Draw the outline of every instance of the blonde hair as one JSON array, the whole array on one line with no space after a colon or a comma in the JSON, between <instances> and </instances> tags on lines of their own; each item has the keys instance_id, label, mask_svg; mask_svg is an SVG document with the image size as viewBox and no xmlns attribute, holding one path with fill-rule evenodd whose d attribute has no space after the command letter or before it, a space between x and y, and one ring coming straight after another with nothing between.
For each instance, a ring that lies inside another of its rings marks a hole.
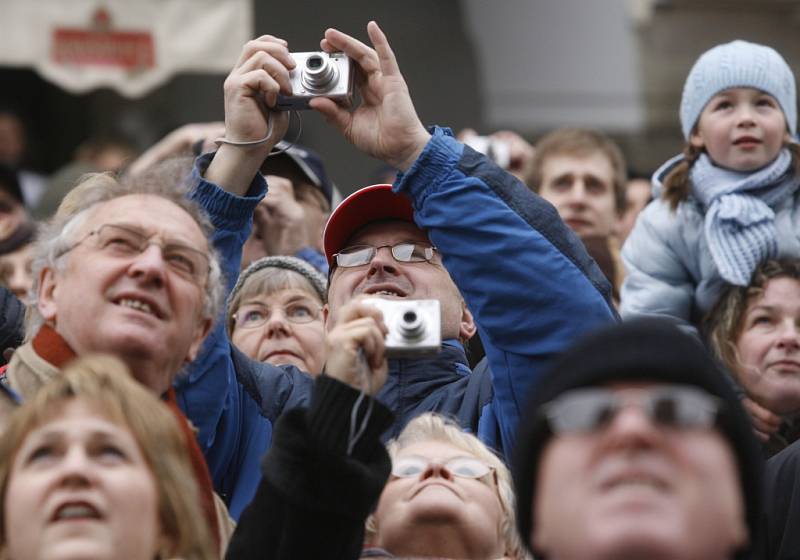
<instances>
[{"instance_id":1,"label":"blonde hair","mask_svg":"<svg viewBox=\"0 0 800 560\"><path fill-rule=\"evenodd\" d=\"M401 450L413 444L433 440L454 446L483 461L494 469L497 479L498 496L503 514L500 527L505 547L505 555L511 559L520 560L529 558L516 531L515 511L514 506L515 499L510 472L503 462L485 445L475 436L466 432L455 422L441 415L434 413L424 413L410 421L397 438L390 441L386 446L390 456L393 460ZM374 520L371 515L367 521L367 539L371 541L376 532Z\"/></svg>"},{"instance_id":2,"label":"blonde hair","mask_svg":"<svg viewBox=\"0 0 800 560\"><path fill-rule=\"evenodd\" d=\"M209 560L218 556L200 506L200 496L183 435L172 412L145 388L132 379L126 365L112 356L90 355L73 362L38 391L35 396L15 411L0 440L0 548L4 552L7 545L5 503L14 458L29 434L37 428L57 418L66 403L79 399L95 407L110 420L129 429L136 440L152 473L159 499L158 510L160 528L171 549L162 552L170 557L178 557L188 560Z\"/></svg>"}]
</instances>

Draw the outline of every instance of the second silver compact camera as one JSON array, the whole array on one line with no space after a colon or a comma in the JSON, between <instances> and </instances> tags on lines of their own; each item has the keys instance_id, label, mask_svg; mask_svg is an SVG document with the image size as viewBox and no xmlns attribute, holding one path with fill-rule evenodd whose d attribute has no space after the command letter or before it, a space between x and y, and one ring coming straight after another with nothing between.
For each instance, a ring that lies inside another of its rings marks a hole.
<instances>
[{"instance_id":1,"label":"second silver compact camera","mask_svg":"<svg viewBox=\"0 0 800 560\"><path fill-rule=\"evenodd\" d=\"M292 90L292 96L279 95L275 106L275 110L304 110L309 108L308 103L313 97L327 97L344 106L351 106L353 101L353 88L354 66L352 60L343 53L307 52L290 53L296 63L295 69L290 72L290 78Z\"/></svg>"},{"instance_id":2,"label":"second silver compact camera","mask_svg":"<svg viewBox=\"0 0 800 560\"><path fill-rule=\"evenodd\" d=\"M362 302L379 308L383 312L384 321L389 331L385 339L386 357L392 359L403 358L413 358L434 355L441 349L441 329L440 302L436 300L398 300L378 298L366 298Z\"/></svg>"},{"instance_id":3,"label":"second silver compact camera","mask_svg":"<svg viewBox=\"0 0 800 560\"><path fill-rule=\"evenodd\" d=\"M473 136L464 140L464 144L485 155L503 169L508 169L510 164L511 155L509 145L504 141L488 136Z\"/></svg>"}]
</instances>

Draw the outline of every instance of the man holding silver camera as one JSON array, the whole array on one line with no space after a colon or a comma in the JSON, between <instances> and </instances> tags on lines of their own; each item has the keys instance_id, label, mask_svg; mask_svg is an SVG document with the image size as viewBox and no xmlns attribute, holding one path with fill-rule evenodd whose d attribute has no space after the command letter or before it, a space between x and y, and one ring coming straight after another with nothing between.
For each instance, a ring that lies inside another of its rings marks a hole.
<instances>
[{"instance_id":1,"label":"man holding silver camera","mask_svg":"<svg viewBox=\"0 0 800 560\"><path fill-rule=\"evenodd\" d=\"M363 104L351 110L321 96L308 102L359 149L402 171L393 194L388 186L363 189L345 200L330 218L325 232L325 252L332 269L326 313L329 355L325 372L340 379L360 379L365 385L373 375L389 377L378 397L399 418L387 435L396 434L411 417L428 410L449 414L495 449L510 453L523 399L544 365L578 335L615 319L606 280L553 209L511 176L490 164L485 157L457 143L445 129L426 130L420 122L388 41L373 21L367 27L374 49L336 30L328 29L320 45L325 52L343 51L361 68L357 81ZM264 420L242 416L230 387L220 386L235 373L271 424L285 409L307 403L311 383L291 368L251 362L230 348L217 329L210 344L219 350L196 363L187 376L195 382L183 391L188 413L200 430L201 444L212 457L211 471L223 494L242 468L229 453L212 449L246 441L245 425ZM268 151L286 130L286 114L273 111L279 94L290 95L290 73L296 66L284 41L267 35L246 45L240 61L225 82L226 136L205 173L206 180L236 175L240 194L245 193ZM359 301L361 294L393 300L431 299L440 302L442 350L432 357L386 361L383 341L386 331L377 310ZM485 361L470 372L461 343L475 334L474 312L493 375ZM227 400L219 416L209 418L193 411L204 409L203 399ZM221 250L228 264L238 264L241 250L231 246ZM212 391L198 389L212 372L219 389Z\"/></svg>"}]
</instances>

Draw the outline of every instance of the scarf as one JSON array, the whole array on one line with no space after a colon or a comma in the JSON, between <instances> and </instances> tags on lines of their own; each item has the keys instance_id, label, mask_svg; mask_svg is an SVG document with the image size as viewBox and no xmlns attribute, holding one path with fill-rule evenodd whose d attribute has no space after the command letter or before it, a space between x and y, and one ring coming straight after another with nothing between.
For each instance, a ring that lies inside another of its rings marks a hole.
<instances>
[{"instance_id":1,"label":"scarf","mask_svg":"<svg viewBox=\"0 0 800 560\"><path fill-rule=\"evenodd\" d=\"M193 428L186 417L178 406L174 389L170 388L162 399L165 404L176 418L187 445L192 467L199 489L200 506L208 524L213 538L218 545L220 541L219 527L213 495L213 483L205 460L196 438ZM50 325L44 324L32 340L33 349L43 359L58 368L62 368L69 362L76 358L76 354L61 336Z\"/></svg>"},{"instance_id":2,"label":"scarf","mask_svg":"<svg viewBox=\"0 0 800 560\"><path fill-rule=\"evenodd\" d=\"M756 267L765 260L777 256L778 248L774 207L793 194L800 185L800 180L794 173L790 151L783 149L775 160L764 168L751 172L739 172L715 166L704 152L691 167L690 174L693 196L701 202L705 210L704 228L705 236L712 257L722 279L737 286L747 286Z\"/></svg>"}]
</instances>

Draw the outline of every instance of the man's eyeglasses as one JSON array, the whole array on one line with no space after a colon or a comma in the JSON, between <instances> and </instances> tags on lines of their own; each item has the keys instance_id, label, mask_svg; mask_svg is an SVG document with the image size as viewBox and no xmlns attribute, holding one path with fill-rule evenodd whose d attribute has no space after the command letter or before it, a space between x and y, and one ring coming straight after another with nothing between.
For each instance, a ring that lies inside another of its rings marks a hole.
<instances>
[{"instance_id":1,"label":"man's eyeglasses","mask_svg":"<svg viewBox=\"0 0 800 560\"><path fill-rule=\"evenodd\" d=\"M161 249L163 258L169 269L181 276L199 284L204 283L209 272L210 264L208 255L202 251L177 242L159 242L152 240L153 235L148 235L133 227L114 224L105 224L96 229L89 232L85 237L61 252L58 256L62 256L90 238L94 239L96 249L115 257L133 257L142 253L152 244L158 245Z\"/></svg>"},{"instance_id":2,"label":"man's eyeglasses","mask_svg":"<svg viewBox=\"0 0 800 560\"><path fill-rule=\"evenodd\" d=\"M641 408L656 426L680 429L701 429L714 427L721 405L720 400L697 388L686 385L670 385L651 389L634 389L618 391L602 388L591 388L571 390L543 406L542 410L554 433L586 433L601 430L611 424L618 413L625 407L634 403Z\"/></svg>"},{"instance_id":3,"label":"man's eyeglasses","mask_svg":"<svg viewBox=\"0 0 800 560\"><path fill-rule=\"evenodd\" d=\"M458 456L439 463L454 475L462 478L479 479L485 477L493 471L493 467L474 457L462 456ZM421 456L411 455L396 458L393 462L391 474L395 477L400 478L407 478L418 477L428 469L433 461Z\"/></svg>"},{"instance_id":4,"label":"man's eyeglasses","mask_svg":"<svg viewBox=\"0 0 800 560\"><path fill-rule=\"evenodd\" d=\"M272 307L259 303L249 303L241 306L233 316L236 327L247 329L259 327L267 323L276 307ZM293 323L300 324L309 323L319 318L321 310L321 307L300 301L296 302L292 302L284 306L278 306L287 320Z\"/></svg>"},{"instance_id":5,"label":"man's eyeglasses","mask_svg":"<svg viewBox=\"0 0 800 560\"><path fill-rule=\"evenodd\" d=\"M404 263L426 262L430 262L433 258L436 249L429 245L421 243L409 242L402 242L394 245L385 245L377 247L366 245L354 245L346 248L334 255L338 266L345 268L361 266L369 264L373 259L379 250L385 247L390 248L392 256L396 261Z\"/></svg>"}]
</instances>

